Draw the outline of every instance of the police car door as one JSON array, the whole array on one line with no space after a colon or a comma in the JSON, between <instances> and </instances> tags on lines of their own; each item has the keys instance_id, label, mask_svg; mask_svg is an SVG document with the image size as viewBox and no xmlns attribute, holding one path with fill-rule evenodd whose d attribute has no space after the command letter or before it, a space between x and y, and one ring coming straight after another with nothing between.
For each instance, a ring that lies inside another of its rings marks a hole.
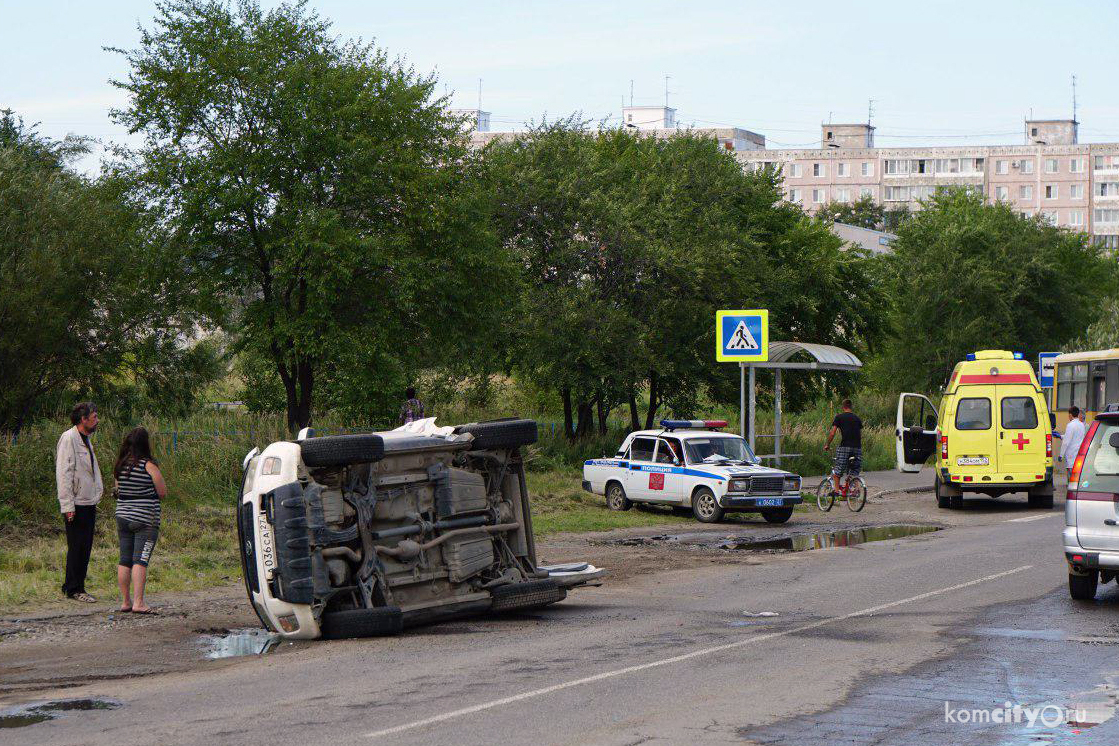
<instances>
[{"instance_id":1,"label":"police car door","mask_svg":"<svg viewBox=\"0 0 1119 746\"><path fill-rule=\"evenodd\" d=\"M649 499L653 501L675 503L680 503L686 491L683 474L679 473L681 464L678 444L675 449L670 442L662 438L658 438L655 459L655 470L648 472L648 480L646 485L649 492Z\"/></svg>"},{"instance_id":2,"label":"police car door","mask_svg":"<svg viewBox=\"0 0 1119 746\"><path fill-rule=\"evenodd\" d=\"M656 438L648 436L638 436L633 439L630 446L629 463L625 473L624 487L628 498L632 501L648 501L652 495L649 485L650 479L650 469L655 466L654 456L656 447Z\"/></svg>"},{"instance_id":3,"label":"police car door","mask_svg":"<svg viewBox=\"0 0 1119 746\"><path fill-rule=\"evenodd\" d=\"M919 394L904 393L899 396L896 424L896 450L897 470L903 472L919 472L922 465L936 452L938 416L937 410L927 398Z\"/></svg>"}]
</instances>

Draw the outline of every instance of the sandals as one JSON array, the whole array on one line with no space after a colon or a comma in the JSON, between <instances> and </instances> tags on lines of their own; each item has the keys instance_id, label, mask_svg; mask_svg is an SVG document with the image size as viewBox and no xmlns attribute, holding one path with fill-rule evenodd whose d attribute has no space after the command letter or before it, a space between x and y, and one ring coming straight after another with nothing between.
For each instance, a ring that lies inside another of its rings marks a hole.
<instances>
[{"instance_id":1,"label":"sandals","mask_svg":"<svg viewBox=\"0 0 1119 746\"><path fill-rule=\"evenodd\" d=\"M140 610L133 608L130 612L137 615L158 615L158 613L155 609L149 608L145 610Z\"/></svg>"},{"instance_id":2,"label":"sandals","mask_svg":"<svg viewBox=\"0 0 1119 746\"><path fill-rule=\"evenodd\" d=\"M69 598L82 602L89 603L97 603L97 599L90 594L83 591L69 596Z\"/></svg>"}]
</instances>

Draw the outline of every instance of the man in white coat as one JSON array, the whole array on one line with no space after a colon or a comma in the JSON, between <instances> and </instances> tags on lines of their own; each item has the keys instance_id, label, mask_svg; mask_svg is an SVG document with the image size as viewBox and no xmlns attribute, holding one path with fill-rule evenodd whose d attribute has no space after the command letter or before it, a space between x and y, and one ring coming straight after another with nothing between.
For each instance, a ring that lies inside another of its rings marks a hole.
<instances>
[{"instance_id":1,"label":"man in white coat","mask_svg":"<svg viewBox=\"0 0 1119 746\"><path fill-rule=\"evenodd\" d=\"M67 597L92 604L97 600L85 590L85 582L94 535L96 508L103 494L102 478L89 436L97 429L98 419L97 408L93 403L84 402L76 405L71 413L72 428L63 433L58 443L56 454L56 481L61 512L65 518L65 527L68 546L65 577L62 590Z\"/></svg>"},{"instance_id":2,"label":"man in white coat","mask_svg":"<svg viewBox=\"0 0 1119 746\"><path fill-rule=\"evenodd\" d=\"M1081 445L1086 431L1086 426L1080 418L1080 411L1078 407L1072 405L1068 411L1070 419L1062 436L1061 456L1064 462L1067 473L1070 478L1072 467Z\"/></svg>"}]
</instances>

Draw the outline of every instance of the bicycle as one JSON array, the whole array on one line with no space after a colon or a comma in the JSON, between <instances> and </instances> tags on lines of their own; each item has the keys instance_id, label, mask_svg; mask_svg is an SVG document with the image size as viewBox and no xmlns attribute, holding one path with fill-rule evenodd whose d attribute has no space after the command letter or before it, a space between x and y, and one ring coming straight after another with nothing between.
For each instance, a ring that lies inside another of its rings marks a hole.
<instances>
[{"instance_id":1,"label":"bicycle","mask_svg":"<svg viewBox=\"0 0 1119 746\"><path fill-rule=\"evenodd\" d=\"M832 508L837 498L844 498L849 509L853 512L859 512L865 507L867 496L867 485L860 475L852 476L849 470L841 484L841 489L838 493L831 488L832 478L829 473L816 488L817 507L822 511L827 512ZM857 458L853 456L848 459L848 469L853 468Z\"/></svg>"}]
</instances>

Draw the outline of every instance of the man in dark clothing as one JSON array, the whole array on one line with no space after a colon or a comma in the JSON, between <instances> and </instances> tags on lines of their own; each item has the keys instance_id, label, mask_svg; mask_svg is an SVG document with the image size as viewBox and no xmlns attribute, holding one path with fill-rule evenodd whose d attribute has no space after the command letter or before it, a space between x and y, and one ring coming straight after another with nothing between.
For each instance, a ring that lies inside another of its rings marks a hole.
<instances>
[{"instance_id":1,"label":"man in dark clothing","mask_svg":"<svg viewBox=\"0 0 1119 746\"><path fill-rule=\"evenodd\" d=\"M66 573L62 589L66 597L93 604L97 600L85 590L85 582L94 536L97 506L103 494L103 481L89 436L97 429L99 419L96 406L86 401L75 406L71 414L72 428L61 435L56 452L56 481L61 513L65 518L67 545Z\"/></svg>"},{"instance_id":2,"label":"man in dark clothing","mask_svg":"<svg viewBox=\"0 0 1119 746\"><path fill-rule=\"evenodd\" d=\"M840 476L846 472L853 476L858 476L861 470L861 440L862 420L852 412L852 403L850 399L843 399L842 410L834 419L823 450L828 451L838 430L841 434L841 440L836 452L832 469L832 484L834 492L838 492Z\"/></svg>"},{"instance_id":3,"label":"man in dark clothing","mask_svg":"<svg viewBox=\"0 0 1119 746\"><path fill-rule=\"evenodd\" d=\"M406 390L406 400L402 405L399 417L399 422L406 425L416 420L424 419L424 406L422 402L416 398L416 391L414 387L409 386Z\"/></svg>"}]
</instances>

